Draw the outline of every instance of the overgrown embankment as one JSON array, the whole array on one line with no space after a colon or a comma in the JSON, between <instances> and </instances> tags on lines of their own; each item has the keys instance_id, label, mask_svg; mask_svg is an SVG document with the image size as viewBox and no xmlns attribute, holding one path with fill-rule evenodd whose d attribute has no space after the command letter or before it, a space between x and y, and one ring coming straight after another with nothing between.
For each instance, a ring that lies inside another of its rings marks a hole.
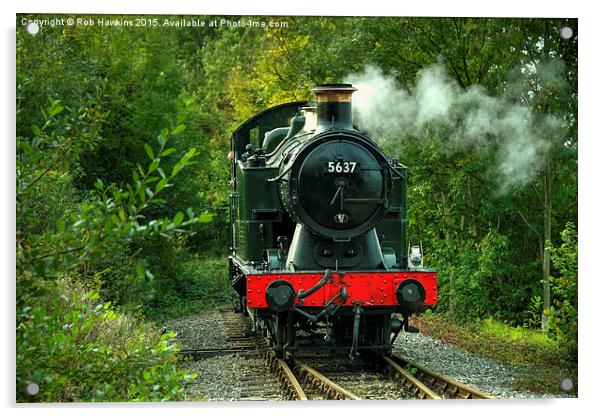
<instances>
[{"instance_id":1,"label":"overgrown embankment","mask_svg":"<svg viewBox=\"0 0 602 416\"><path fill-rule=\"evenodd\" d=\"M179 349L173 332L161 333L158 327L140 318L118 311L108 302L102 301L95 290L87 290L79 283L65 278L48 285L45 295L37 298L35 306L27 306L17 311L17 402L150 401L181 400L185 398L185 385L195 379L196 373L180 369L177 353ZM34 395L30 394L34 388L40 390Z\"/></svg>"},{"instance_id":2,"label":"overgrown embankment","mask_svg":"<svg viewBox=\"0 0 602 416\"><path fill-rule=\"evenodd\" d=\"M456 346L464 350L491 358L507 364L518 365L525 370L516 375L512 387L521 390L525 389L539 393L557 393L561 391L560 383L565 379L571 379L574 385L573 390L577 392L577 364L572 355L572 351L561 341L549 335L545 335L539 330L513 326L490 318L465 322L459 322L442 315L428 312L413 319L413 323L419 328L420 332Z\"/></svg>"}]
</instances>

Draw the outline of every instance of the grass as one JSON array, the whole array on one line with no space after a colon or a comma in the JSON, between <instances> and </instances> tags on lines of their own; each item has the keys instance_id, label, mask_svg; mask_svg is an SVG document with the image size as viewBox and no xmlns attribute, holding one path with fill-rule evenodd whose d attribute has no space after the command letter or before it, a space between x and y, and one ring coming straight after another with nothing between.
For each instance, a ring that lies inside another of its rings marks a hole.
<instances>
[{"instance_id":1,"label":"grass","mask_svg":"<svg viewBox=\"0 0 602 416\"><path fill-rule=\"evenodd\" d=\"M577 371L576 364L568 360L566 353L557 341L536 330L520 327L515 327L491 318L464 323L459 323L447 317L427 312L421 316L413 318L413 324L419 328L420 332L454 345L464 350L494 359L504 363L520 366L523 370L516 374L515 381L511 387L521 390L527 390L539 393L547 393L556 394L561 392L560 385L561 380L568 378L572 380L575 386L572 390L576 392L577 378Z\"/></svg>"},{"instance_id":2,"label":"grass","mask_svg":"<svg viewBox=\"0 0 602 416\"><path fill-rule=\"evenodd\" d=\"M578 390L577 375L577 369L560 368L544 366L542 367L529 368L517 375L511 387L517 390L528 390L537 393L559 394L566 393L561 389L560 384L562 380L569 379L573 382L574 386L570 393L576 395Z\"/></svg>"}]
</instances>

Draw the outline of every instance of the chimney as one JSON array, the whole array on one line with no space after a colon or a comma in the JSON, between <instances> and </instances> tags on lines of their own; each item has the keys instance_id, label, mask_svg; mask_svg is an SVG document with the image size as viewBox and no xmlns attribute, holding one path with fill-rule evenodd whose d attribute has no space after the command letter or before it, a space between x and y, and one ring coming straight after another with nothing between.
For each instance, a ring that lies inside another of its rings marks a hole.
<instances>
[{"instance_id":1,"label":"chimney","mask_svg":"<svg viewBox=\"0 0 602 416\"><path fill-rule=\"evenodd\" d=\"M317 124L316 133L333 128L353 130L352 117L352 93L357 90L350 84L320 84L310 90L315 93L317 105Z\"/></svg>"}]
</instances>

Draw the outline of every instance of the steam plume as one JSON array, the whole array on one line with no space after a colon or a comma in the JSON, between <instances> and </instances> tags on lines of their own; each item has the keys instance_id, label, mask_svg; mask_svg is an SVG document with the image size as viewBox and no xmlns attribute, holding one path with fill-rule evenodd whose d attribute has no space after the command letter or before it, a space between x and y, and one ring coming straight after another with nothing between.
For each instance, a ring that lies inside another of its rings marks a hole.
<instances>
[{"instance_id":1,"label":"steam plume","mask_svg":"<svg viewBox=\"0 0 602 416\"><path fill-rule=\"evenodd\" d=\"M517 82L506 85L504 94L499 97L490 96L481 85L462 89L455 80L448 75L443 65L437 64L418 72L413 92L400 86L392 75L386 75L377 67L369 66L361 73L352 75L347 78L358 90L353 96L354 119L359 128L377 140L400 145L411 139L437 138L444 151L454 153L476 148L495 151L497 158L495 170L502 194L515 186L523 186L533 180L542 167L552 142L561 136L562 121L552 116L535 114L529 106L520 103L532 98L535 90L546 88L562 88L564 65L559 59L537 66L526 67L518 71Z\"/></svg>"}]
</instances>

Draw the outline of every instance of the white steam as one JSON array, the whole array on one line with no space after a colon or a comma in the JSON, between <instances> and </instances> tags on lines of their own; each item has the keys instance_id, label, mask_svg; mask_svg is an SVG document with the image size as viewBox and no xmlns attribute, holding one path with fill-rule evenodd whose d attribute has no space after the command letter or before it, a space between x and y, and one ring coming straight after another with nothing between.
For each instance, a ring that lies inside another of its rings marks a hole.
<instances>
[{"instance_id":1,"label":"white steam","mask_svg":"<svg viewBox=\"0 0 602 416\"><path fill-rule=\"evenodd\" d=\"M473 149L492 150L496 152L497 162L495 169L501 192L506 192L514 186L523 186L533 180L542 167L552 142L561 134L562 123L556 117L536 115L528 106L514 103L522 101L516 97L528 97L530 93L526 89L558 88L562 86L564 66L561 61L556 60L537 67L522 69L517 76L518 82L506 86L507 93L500 97L489 96L482 86L473 86L463 90L455 80L448 75L441 64L431 66L418 73L414 90L410 92L398 84L393 76L384 74L380 69L370 65L361 73L346 77L358 90L353 97L354 119L359 128L378 140L385 140L401 144L411 138L424 140L430 138L439 140L444 151L453 153Z\"/></svg>"}]
</instances>

